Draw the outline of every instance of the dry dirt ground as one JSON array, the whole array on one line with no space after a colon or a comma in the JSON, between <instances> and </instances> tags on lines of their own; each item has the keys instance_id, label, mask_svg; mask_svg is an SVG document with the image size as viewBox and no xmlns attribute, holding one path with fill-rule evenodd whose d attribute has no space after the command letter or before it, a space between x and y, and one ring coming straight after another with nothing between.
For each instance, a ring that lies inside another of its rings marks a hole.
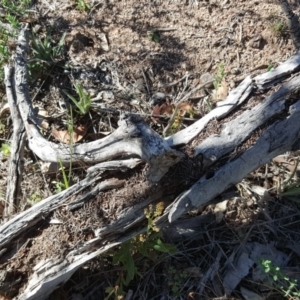
<instances>
[{"instance_id":1,"label":"dry dirt ground","mask_svg":"<svg viewBox=\"0 0 300 300\"><path fill-rule=\"evenodd\" d=\"M182 108L183 118L172 131L180 130L202 116L248 75L263 73L289 58L296 51L286 29L280 6L276 1L209 0L205 1L191 0L157 1L145 0L99 1L85 0L89 7L86 11L78 9L76 0L41 1L37 0L31 5L27 20L32 32L32 40L50 37L53 49L65 34L64 44L61 51L49 66L37 63L31 66L31 96L40 114L45 118L43 128L45 136L53 141L68 142L67 124L70 120L69 108L72 104L65 91L75 96L74 84L80 82L93 99L92 108L88 116L74 116L75 141L81 143L101 138L116 129L119 113L125 111L142 115L151 127L162 134L168 122L167 118L151 117L151 113L169 115L173 104L198 84L213 78L221 78L217 92L213 85L190 97ZM190 225L190 234L185 238L167 233L180 252L154 261L137 261L137 267L141 275L136 277L125 290L129 299L231 299L223 297L226 291L234 299L277 299L292 298L292 292L300 291L300 285L287 292L291 286L300 276L299 260L300 256L300 207L296 200L277 196L280 183L288 178L297 167L297 155L293 153L279 158L249 175L242 183L217 199L218 204L212 204L193 213L199 215L198 223ZM50 299L103 299L107 296L105 289L114 285L121 271L120 266L114 266L110 255L91 262L75 274L71 280L54 292ZM50 170L26 148L25 169L22 187L21 211L38 201L57 192L63 175L57 169ZM1 119L0 144L10 139L12 130L8 112L2 110ZM4 197L6 186L6 177L9 160L2 154L0 169L0 197ZM53 241L41 241L44 257L63 251L55 246L57 232L53 230ZM81 238L73 228L67 228L64 237L67 243L75 243ZM72 183L84 177L86 166L77 166L72 169ZM270 275L263 273L261 265L264 261L272 260ZM24 261L14 266L22 278L22 268L33 261ZM245 247L251 252L251 261L245 261L244 252ZM293 10L300 9L300 3L293 1ZM73 221L72 226L82 226L79 221ZM275 255L271 258L263 253L269 251ZM289 278L275 281L273 276ZM84 239L89 239L89 232L85 232ZM32 260L40 253L34 253ZM274 269L280 265L280 271Z\"/></svg>"}]
</instances>

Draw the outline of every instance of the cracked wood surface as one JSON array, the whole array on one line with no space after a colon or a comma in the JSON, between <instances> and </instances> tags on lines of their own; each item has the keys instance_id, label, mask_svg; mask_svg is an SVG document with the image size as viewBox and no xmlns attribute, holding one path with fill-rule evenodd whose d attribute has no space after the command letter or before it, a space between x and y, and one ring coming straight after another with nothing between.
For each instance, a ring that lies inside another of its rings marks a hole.
<instances>
[{"instance_id":1,"label":"cracked wood surface","mask_svg":"<svg viewBox=\"0 0 300 300\"><path fill-rule=\"evenodd\" d=\"M13 124L13 133L11 145L10 150L11 151L9 168L8 173L7 182L6 199L4 213L4 217L6 218L10 216L16 212L19 206L20 194L21 189L20 189L22 178L23 167L24 147L26 135L25 128L19 113L16 103L16 98L13 87L13 77L14 69L5 67L5 79L7 99L10 107L10 111Z\"/></svg>"}]
</instances>

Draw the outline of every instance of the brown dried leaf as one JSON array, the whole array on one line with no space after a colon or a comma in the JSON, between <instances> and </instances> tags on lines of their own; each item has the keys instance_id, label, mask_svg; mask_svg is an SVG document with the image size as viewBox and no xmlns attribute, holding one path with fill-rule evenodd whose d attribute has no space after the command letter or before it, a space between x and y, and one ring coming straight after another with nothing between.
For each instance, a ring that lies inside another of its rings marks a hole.
<instances>
[{"instance_id":1,"label":"brown dried leaf","mask_svg":"<svg viewBox=\"0 0 300 300\"><path fill-rule=\"evenodd\" d=\"M8 103L5 103L0 109L0 117L5 114L8 114L10 112L10 108Z\"/></svg>"},{"instance_id":2,"label":"brown dried leaf","mask_svg":"<svg viewBox=\"0 0 300 300\"><path fill-rule=\"evenodd\" d=\"M223 79L219 87L215 93L213 94L212 99L213 101L217 102L225 99L228 95L228 91L229 87L227 82Z\"/></svg>"},{"instance_id":3,"label":"brown dried leaf","mask_svg":"<svg viewBox=\"0 0 300 300\"><path fill-rule=\"evenodd\" d=\"M185 112L192 110L192 106L188 103L187 102L183 102L179 105L179 109L183 111L187 111Z\"/></svg>"},{"instance_id":4,"label":"brown dried leaf","mask_svg":"<svg viewBox=\"0 0 300 300\"><path fill-rule=\"evenodd\" d=\"M159 106L157 105L153 108L152 113L152 114L157 115L171 115L173 112L174 106L173 104L171 105L167 103L164 103ZM159 118L155 117L153 117L154 122L155 121L159 121Z\"/></svg>"},{"instance_id":5,"label":"brown dried leaf","mask_svg":"<svg viewBox=\"0 0 300 300\"><path fill-rule=\"evenodd\" d=\"M76 143L80 141L86 134L87 130L86 126L82 125L80 125L75 128L74 129L72 133L72 138L71 140L70 132L67 130L58 130L54 128L52 130L52 134L55 138L61 142L66 144L70 144L71 142Z\"/></svg>"}]
</instances>

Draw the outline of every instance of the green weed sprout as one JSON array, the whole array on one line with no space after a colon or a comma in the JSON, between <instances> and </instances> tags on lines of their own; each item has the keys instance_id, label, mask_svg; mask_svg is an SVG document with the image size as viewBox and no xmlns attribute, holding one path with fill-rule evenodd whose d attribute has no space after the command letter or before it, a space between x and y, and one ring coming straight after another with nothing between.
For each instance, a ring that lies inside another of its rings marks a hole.
<instances>
[{"instance_id":1,"label":"green weed sprout","mask_svg":"<svg viewBox=\"0 0 300 300\"><path fill-rule=\"evenodd\" d=\"M53 184L54 182L56 189L56 193L59 193L66 189L70 187L70 176L68 177L65 170L65 167L64 167L62 162L60 158L59 160L60 170L61 170L63 178L63 181L52 181Z\"/></svg>"},{"instance_id":2,"label":"green weed sprout","mask_svg":"<svg viewBox=\"0 0 300 300\"><path fill-rule=\"evenodd\" d=\"M53 45L51 36L50 36L49 31L44 38L37 37L33 37L31 49L32 49L33 56L31 60L29 65L31 70L45 70L47 67L55 65L57 63L57 59L61 56L65 39L66 33L64 33L57 44Z\"/></svg>"},{"instance_id":3,"label":"green weed sprout","mask_svg":"<svg viewBox=\"0 0 300 300\"><path fill-rule=\"evenodd\" d=\"M158 31L156 30L151 30L148 32L148 36L149 40L150 40L157 43L160 41L160 35Z\"/></svg>"},{"instance_id":4,"label":"green weed sprout","mask_svg":"<svg viewBox=\"0 0 300 300\"><path fill-rule=\"evenodd\" d=\"M28 201L29 204L33 206L35 204L41 201L42 199L41 193L42 192L38 191L34 193L30 196L30 197Z\"/></svg>"},{"instance_id":5,"label":"green weed sprout","mask_svg":"<svg viewBox=\"0 0 300 300\"><path fill-rule=\"evenodd\" d=\"M223 63L220 63L218 66L218 71L216 77L215 75L215 79L213 83L215 90L219 90L218 89L221 85L221 83L226 74L225 72L225 68Z\"/></svg>"},{"instance_id":6,"label":"green weed sprout","mask_svg":"<svg viewBox=\"0 0 300 300\"><path fill-rule=\"evenodd\" d=\"M18 1L6 0L1 0L0 2L4 9L10 14L16 15L19 16L23 16L26 11L28 8L31 2L31 0L22 0Z\"/></svg>"},{"instance_id":7,"label":"green weed sprout","mask_svg":"<svg viewBox=\"0 0 300 300\"><path fill-rule=\"evenodd\" d=\"M3 19L11 25L13 29L18 29L20 26L19 18L24 16L32 0L22 0L18 1L6 0L0 0L0 5L4 10L4 14ZM17 30L7 30L4 28L0 28L0 78L2 79L4 78L3 65L7 63L11 55L8 44L10 38L15 38L16 34L17 34Z\"/></svg>"},{"instance_id":8,"label":"green weed sprout","mask_svg":"<svg viewBox=\"0 0 300 300\"><path fill-rule=\"evenodd\" d=\"M180 295L180 289L183 285L187 278L188 277L187 272L180 270L175 269L172 265L168 269L168 274L170 279L168 282L169 287L170 287L173 294L175 296L179 297Z\"/></svg>"},{"instance_id":9,"label":"green weed sprout","mask_svg":"<svg viewBox=\"0 0 300 300\"><path fill-rule=\"evenodd\" d=\"M298 158L297 160L293 171L289 177L286 182L283 183L280 187L280 191L283 191L280 193L280 197L283 197L289 200L300 203L299 197L300 193L300 180L297 178L295 181L294 179L298 168L299 162Z\"/></svg>"},{"instance_id":10,"label":"green weed sprout","mask_svg":"<svg viewBox=\"0 0 300 300\"><path fill-rule=\"evenodd\" d=\"M4 156L9 156L11 152L11 148L9 144L5 143L4 142L1 146L1 150Z\"/></svg>"},{"instance_id":11,"label":"green weed sprout","mask_svg":"<svg viewBox=\"0 0 300 300\"><path fill-rule=\"evenodd\" d=\"M135 262L140 259L147 258L155 262L158 258L158 253L168 253L173 254L177 252L177 248L170 244L164 243L162 240L162 234L157 226L155 226L155 218L162 214L164 207L162 202L155 205L151 205L145 209L145 215L148 221L147 224L147 229L145 233L141 234L122 244L117 252L113 256L113 264L119 264L122 266L122 270L114 286L110 286L105 290L108 295L105 300L111 299L109 298L114 295L116 299L125 295L125 293L123 288L129 284L133 280L136 275L142 277L137 268Z\"/></svg>"},{"instance_id":12,"label":"green weed sprout","mask_svg":"<svg viewBox=\"0 0 300 300\"><path fill-rule=\"evenodd\" d=\"M76 0L77 4L77 9L81 10L82 11L89 11L91 8L88 2L86 1L88 0Z\"/></svg>"},{"instance_id":13,"label":"green weed sprout","mask_svg":"<svg viewBox=\"0 0 300 300\"><path fill-rule=\"evenodd\" d=\"M82 85L79 83L78 82L75 86L76 91L79 98L79 100L78 100L73 96L68 93L69 92L64 91L64 92L72 101L76 106L77 107L80 114L83 115L84 115L88 113L92 103L90 94L85 92Z\"/></svg>"},{"instance_id":14,"label":"green weed sprout","mask_svg":"<svg viewBox=\"0 0 300 300\"><path fill-rule=\"evenodd\" d=\"M12 15L8 13L8 14L5 15L5 19L15 28L19 28L20 27L20 23L15 15Z\"/></svg>"},{"instance_id":15,"label":"green weed sprout","mask_svg":"<svg viewBox=\"0 0 300 300\"><path fill-rule=\"evenodd\" d=\"M274 265L271 260L262 260L261 262L261 266L264 272L268 277L273 287L280 289L284 295L284 297L291 299L300 299L297 297L300 297L300 292L297 280L296 279L292 279L284 274L283 273L280 269L280 267Z\"/></svg>"}]
</instances>

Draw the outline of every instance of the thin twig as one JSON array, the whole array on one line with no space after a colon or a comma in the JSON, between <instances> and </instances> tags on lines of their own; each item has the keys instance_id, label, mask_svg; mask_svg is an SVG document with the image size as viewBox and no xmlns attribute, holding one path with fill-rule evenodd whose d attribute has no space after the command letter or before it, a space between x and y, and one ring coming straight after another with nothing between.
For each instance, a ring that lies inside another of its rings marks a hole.
<instances>
[{"instance_id":1,"label":"thin twig","mask_svg":"<svg viewBox=\"0 0 300 300\"><path fill-rule=\"evenodd\" d=\"M171 87L176 85L187 78L188 77L192 75L190 75L189 74L184 76L178 80L168 84L160 85L159 84L158 88L164 88Z\"/></svg>"},{"instance_id":2,"label":"thin twig","mask_svg":"<svg viewBox=\"0 0 300 300\"><path fill-rule=\"evenodd\" d=\"M150 91L147 80L145 72L143 69L144 68L141 69L144 79L147 90L148 95L150 95Z\"/></svg>"}]
</instances>

